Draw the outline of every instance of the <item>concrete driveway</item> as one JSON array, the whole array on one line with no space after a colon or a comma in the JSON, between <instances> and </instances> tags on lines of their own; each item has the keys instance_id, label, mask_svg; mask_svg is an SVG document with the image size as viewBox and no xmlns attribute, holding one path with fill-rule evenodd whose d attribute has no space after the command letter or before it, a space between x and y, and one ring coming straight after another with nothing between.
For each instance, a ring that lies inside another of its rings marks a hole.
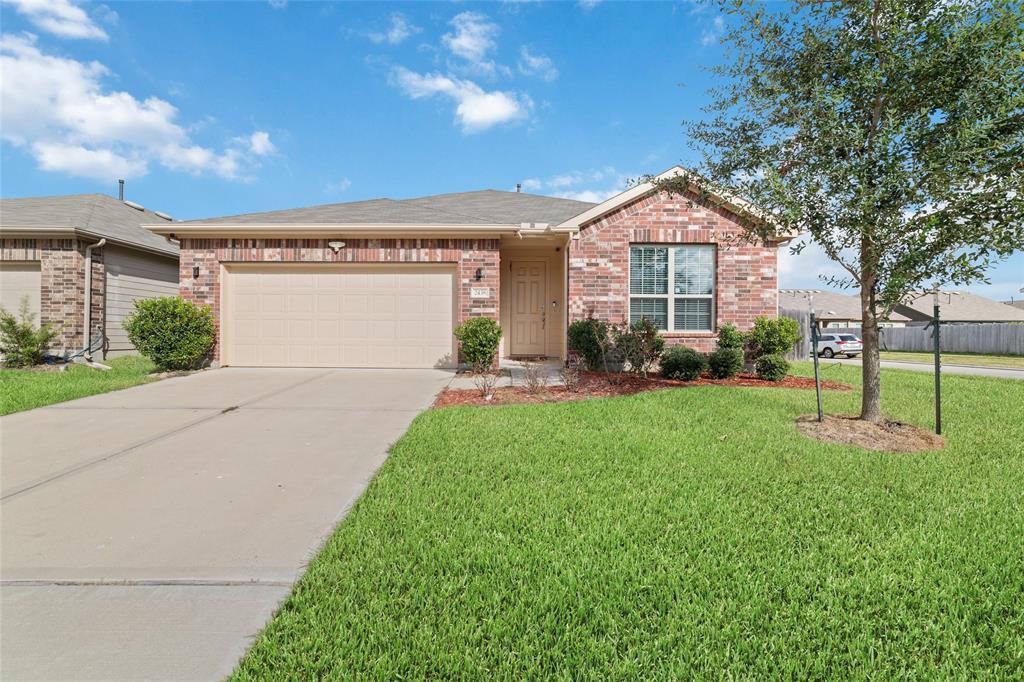
<instances>
[{"instance_id":1,"label":"concrete driveway","mask_svg":"<svg viewBox=\"0 0 1024 682\"><path fill-rule=\"evenodd\" d=\"M229 368L201 373L0 418L2 498L0 502L0 597L0 675L4 679L218 679L228 674L309 560L385 459L387 450L452 377L450 372L427 370L290 370Z\"/></svg>"}]
</instances>

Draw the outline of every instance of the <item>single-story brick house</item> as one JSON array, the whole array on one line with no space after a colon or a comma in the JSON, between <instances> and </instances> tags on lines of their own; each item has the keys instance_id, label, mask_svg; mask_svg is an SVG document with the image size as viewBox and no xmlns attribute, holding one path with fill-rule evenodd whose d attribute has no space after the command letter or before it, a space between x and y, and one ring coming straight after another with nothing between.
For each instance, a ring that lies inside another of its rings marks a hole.
<instances>
[{"instance_id":1,"label":"single-story brick house","mask_svg":"<svg viewBox=\"0 0 1024 682\"><path fill-rule=\"evenodd\" d=\"M498 319L503 330L501 357L565 357L567 324L588 315L615 322L648 316L670 341L710 351L719 325L729 322L748 329L758 315L777 315L777 243L735 243L743 219L752 217L741 201L662 195L647 182L599 204L512 192L487 190L401 200L381 199L148 226L156 233L180 240L181 295L214 309L220 328L215 356L221 364L251 366L428 367L454 365L457 354L452 328L473 315Z\"/></svg>"},{"instance_id":2,"label":"single-story brick house","mask_svg":"<svg viewBox=\"0 0 1024 682\"><path fill-rule=\"evenodd\" d=\"M7 199L0 201L0 306L16 313L24 296L28 297L30 310L38 315L37 322L51 323L59 328L52 350L61 353L77 353L87 346L85 328L91 328L92 356L99 358L135 352L121 325L136 299L175 295L178 290L178 246L140 225L144 224L171 224L170 216L147 210L140 205L100 194ZM91 298L89 309L84 303Z\"/></svg>"}]
</instances>

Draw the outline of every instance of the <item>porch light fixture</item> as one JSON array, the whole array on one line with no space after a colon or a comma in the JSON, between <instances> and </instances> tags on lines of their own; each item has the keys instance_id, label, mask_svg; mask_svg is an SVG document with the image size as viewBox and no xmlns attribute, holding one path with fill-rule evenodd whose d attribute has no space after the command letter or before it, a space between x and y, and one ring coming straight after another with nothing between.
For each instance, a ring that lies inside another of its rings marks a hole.
<instances>
[{"instance_id":1,"label":"porch light fixture","mask_svg":"<svg viewBox=\"0 0 1024 682\"><path fill-rule=\"evenodd\" d=\"M200 269L199 266L194 266L192 270L192 274L194 279L198 278L200 273Z\"/></svg>"},{"instance_id":2,"label":"porch light fixture","mask_svg":"<svg viewBox=\"0 0 1024 682\"><path fill-rule=\"evenodd\" d=\"M331 248L334 253L338 253L340 250L346 246L346 243L342 241L328 241L328 247Z\"/></svg>"},{"instance_id":3,"label":"porch light fixture","mask_svg":"<svg viewBox=\"0 0 1024 682\"><path fill-rule=\"evenodd\" d=\"M483 274L483 269L478 267L476 270L475 275L475 280L477 281L481 281Z\"/></svg>"}]
</instances>

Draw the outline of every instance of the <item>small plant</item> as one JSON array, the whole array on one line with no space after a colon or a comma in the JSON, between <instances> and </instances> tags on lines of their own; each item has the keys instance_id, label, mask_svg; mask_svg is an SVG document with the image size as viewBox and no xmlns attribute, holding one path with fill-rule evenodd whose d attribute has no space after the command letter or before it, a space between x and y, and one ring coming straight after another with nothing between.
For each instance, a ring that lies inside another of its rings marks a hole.
<instances>
[{"instance_id":1,"label":"small plant","mask_svg":"<svg viewBox=\"0 0 1024 682\"><path fill-rule=\"evenodd\" d=\"M606 338L608 334L607 324L594 318L588 318L581 320L576 320L569 325L568 332L569 345L584 361L588 369L592 371L599 371L603 369L602 340Z\"/></svg>"},{"instance_id":2,"label":"small plant","mask_svg":"<svg viewBox=\"0 0 1024 682\"><path fill-rule=\"evenodd\" d=\"M548 378L543 364L527 361L523 363L524 375L524 386L529 394L536 394L546 387Z\"/></svg>"},{"instance_id":3,"label":"small plant","mask_svg":"<svg viewBox=\"0 0 1024 682\"><path fill-rule=\"evenodd\" d=\"M790 363L780 354L771 354L763 355L756 361L756 372L759 378L769 381L776 382L782 381L786 376L790 367Z\"/></svg>"},{"instance_id":4,"label":"small plant","mask_svg":"<svg viewBox=\"0 0 1024 682\"><path fill-rule=\"evenodd\" d=\"M491 399L498 380L498 375L486 368L484 371L477 372L474 376L474 383L480 392L481 396L487 400Z\"/></svg>"},{"instance_id":5,"label":"small plant","mask_svg":"<svg viewBox=\"0 0 1024 682\"><path fill-rule=\"evenodd\" d=\"M21 299L18 317L0 307L0 354L3 358L3 363L9 367L26 367L42 363L50 343L57 332L50 323L35 327L36 314L29 312L28 296Z\"/></svg>"},{"instance_id":6,"label":"small plant","mask_svg":"<svg viewBox=\"0 0 1024 682\"><path fill-rule=\"evenodd\" d=\"M765 317L757 317L753 328L747 336L754 353L754 357L777 354L782 355L789 353L802 337L799 323L791 318L783 317L772 319Z\"/></svg>"},{"instance_id":7,"label":"small plant","mask_svg":"<svg viewBox=\"0 0 1024 682\"><path fill-rule=\"evenodd\" d=\"M718 340L717 345L719 349L729 348L742 350L746 339L746 335L738 330L736 326L731 323L727 323L720 326L718 330Z\"/></svg>"},{"instance_id":8,"label":"small plant","mask_svg":"<svg viewBox=\"0 0 1024 682\"><path fill-rule=\"evenodd\" d=\"M631 325L625 325L615 328L615 343L621 356L629 365L631 371L646 378L649 369L657 362L665 347L665 341L651 321L645 318L641 318Z\"/></svg>"},{"instance_id":9,"label":"small plant","mask_svg":"<svg viewBox=\"0 0 1024 682\"><path fill-rule=\"evenodd\" d=\"M708 356L708 363L711 376L716 379L726 379L737 375L742 368L743 364L743 352L741 348L729 347L720 347Z\"/></svg>"},{"instance_id":10,"label":"small plant","mask_svg":"<svg viewBox=\"0 0 1024 682\"><path fill-rule=\"evenodd\" d=\"M178 296L136 300L135 310L125 321L123 325L132 343L141 354L151 359L159 370L185 370L197 368L207 357L216 339L216 326L209 306L199 306Z\"/></svg>"},{"instance_id":11,"label":"small plant","mask_svg":"<svg viewBox=\"0 0 1024 682\"><path fill-rule=\"evenodd\" d=\"M625 368L625 360L622 347L617 341L622 333L623 325L601 323L600 329L604 331L603 335L598 338L598 347L600 352L601 366L610 385L619 385L622 381L622 375Z\"/></svg>"},{"instance_id":12,"label":"small plant","mask_svg":"<svg viewBox=\"0 0 1024 682\"><path fill-rule=\"evenodd\" d=\"M463 359L478 373L488 371L493 365L502 334L499 324L493 319L486 317L471 317L454 329L454 334L459 341Z\"/></svg>"},{"instance_id":13,"label":"small plant","mask_svg":"<svg viewBox=\"0 0 1024 682\"><path fill-rule=\"evenodd\" d=\"M705 356L693 349L683 346L673 346L664 352L661 358L661 372L664 378L691 381L699 378L708 365Z\"/></svg>"},{"instance_id":14,"label":"small plant","mask_svg":"<svg viewBox=\"0 0 1024 682\"><path fill-rule=\"evenodd\" d=\"M578 364L573 362L568 362L560 369L560 375L563 383L567 391L574 393L578 392L580 381L580 369Z\"/></svg>"}]
</instances>

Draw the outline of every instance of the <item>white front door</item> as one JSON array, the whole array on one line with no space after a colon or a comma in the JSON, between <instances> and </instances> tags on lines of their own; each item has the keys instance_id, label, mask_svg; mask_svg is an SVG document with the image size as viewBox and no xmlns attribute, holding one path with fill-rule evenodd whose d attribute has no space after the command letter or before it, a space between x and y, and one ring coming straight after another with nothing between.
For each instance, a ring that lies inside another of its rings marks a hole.
<instances>
[{"instance_id":1,"label":"white front door","mask_svg":"<svg viewBox=\"0 0 1024 682\"><path fill-rule=\"evenodd\" d=\"M545 303L546 263L542 261L512 261L511 266L511 295L512 301L510 355L538 356L546 355L546 308Z\"/></svg>"}]
</instances>

